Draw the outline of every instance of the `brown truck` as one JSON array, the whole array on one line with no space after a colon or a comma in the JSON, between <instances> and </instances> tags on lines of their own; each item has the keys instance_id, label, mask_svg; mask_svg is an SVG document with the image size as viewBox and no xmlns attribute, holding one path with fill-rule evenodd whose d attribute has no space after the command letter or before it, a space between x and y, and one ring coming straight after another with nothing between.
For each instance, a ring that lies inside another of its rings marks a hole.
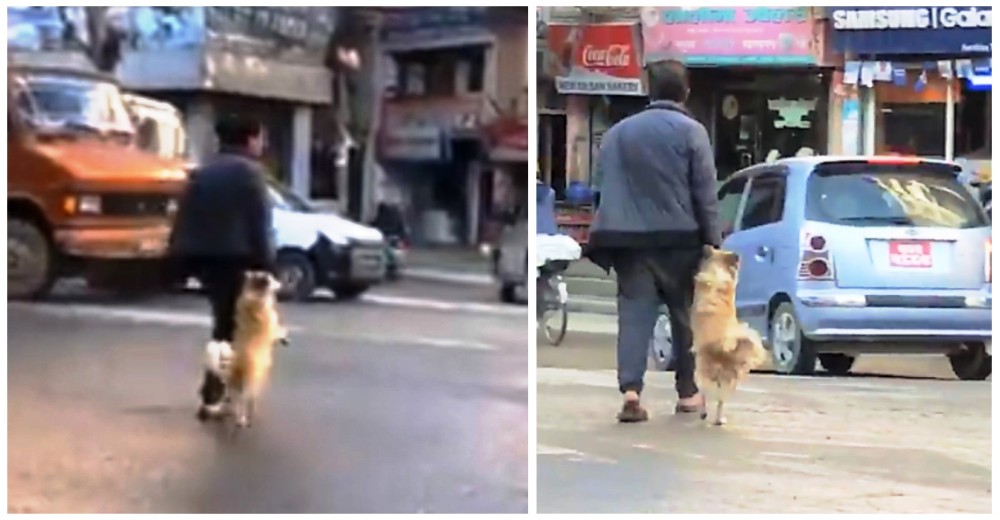
<instances>
[{"instance_id":1,"label":"brown truck","mask_svg":"<svg viewBox=\"0 0 1000 520\"><path fill-rule=\"evenodd\" d=\"M26 66L8 67L8 299L44 298L58 277L84 276L90 286L129 291L157 288L165 280L163 267L172 216L186 177L182 162L162 158L135 147L135 131L119 90L112 78L88 71Z\"/></svg>"}]
</instances>

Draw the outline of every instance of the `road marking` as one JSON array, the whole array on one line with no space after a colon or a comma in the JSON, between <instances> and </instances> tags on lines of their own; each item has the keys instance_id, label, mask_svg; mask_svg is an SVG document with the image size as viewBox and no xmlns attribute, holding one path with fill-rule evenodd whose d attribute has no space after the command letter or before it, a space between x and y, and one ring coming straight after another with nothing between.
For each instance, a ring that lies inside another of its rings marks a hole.
<instances>
[{"instance_id":1,"label":"road marking","mask_svg":"<svg viewBox=\"0 0 1000 520\"><path fill-rule=\"evenodd\" d=\"M450 301L377 294L368 294L361 297L361 301L381 305L415 309L424 309L451 312L467 312L514 316L525 316L528 308L508 305L488 304L473 302Z\"/></svg>"},{"instance_id":2,"label":"road marking","mask_svg":"<svg viewBox=\"0 0 1000 520\"><path fill-rule=\"evenodd\" d=\"M70 304L66 305L41 303L33 304L10 302L7 308L38 312L65 318L83 318L174 326L192 326L206 328L211 327L211 318L203 314L180 311L156 310L83 304ZM322 330L310 330L302 326L288 325L293 341L295 333L305 333L335 340L348 341L362 341L389 345L410 344L444 349L484 351L498 351L496 346L481 342L451 338L443 338L404 336L391 336L367 334L342 334L326 332Z\"/></svg>"},{"instance_id":3,"label":"road marking","mask_svg":"<svg viewBox=\"0 0 1000 520\"><path fill-rule=\"evenodd\" d=\"M541 456L548 456L565 457L572 461L579 462L587 461L608 464L615 464L619 463L615 460L604 457L589 454L576 450L560 447L541 444L537 444L536 451L536 455Z\"/></svg>"},{"instance_id":4,"label":"road marking","mask_svg":"<svg viewBox=\"0 0 1000 520\"><path fill-rule=\"evenodd\" d=\"M773 452L765 451L760 453L760 455L764 456L782 458L805 459L809 459L810 456L802 454L789 453L783 452Z\"/></svg>"},{"instance_id":5,"label":"road marking","mask_svg":"<svg viewBox=\"0 0 1000 520\"><path fill-rule=\"evenodd\" d=\"M467 285L488 286L495 285L497 281L491 276L486 274L470 273L459 273L429 269L411 268L405 268L402 275L406 278L409 278L430 281L435 281Z\"/></svg>"},{"instance_id":6,"label":"road marking","mask_svg":"<svg viewBox=\"0 0 1000 520\"><path fill-rule=\"evenodd\" d=\"M587 386L601 388L618 388L616 373L612 370L601 371L557 368L547 367L539 367L536 372L537 381L539 385L562 386Z\"/></svg>"}]
</instances>

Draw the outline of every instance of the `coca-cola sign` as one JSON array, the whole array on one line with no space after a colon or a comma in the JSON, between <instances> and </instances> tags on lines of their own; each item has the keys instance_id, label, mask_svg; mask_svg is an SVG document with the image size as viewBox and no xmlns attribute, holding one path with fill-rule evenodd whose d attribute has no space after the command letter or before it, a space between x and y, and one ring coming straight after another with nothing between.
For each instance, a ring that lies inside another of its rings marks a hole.
<instances>
[{"instance_id":1,"label":"coca-cola sign","mask_svg":"<svg viewBox=\"0 0 1000 520\"><path fill-rule=\"evenodd\" d=\"M588 45L584 48L581 61L583 66L589 68L600 68L627 67L630 62L631 47L628 45L611 45L605 48L599 48L592 45Z\"/></svg>"},{"instance_id":2,"label":"coca-cola sign","mask_svg":"<svg viewBox=\"0 0 1000 520\"><path fill-rule=\"evenodd\" d=\"M641 57L638 53L640 32L638 24L625 23L583 25L551 24L547 27L546 38L548 52L545 57L544 71L555 80L557 92L565 94L624 95L645 95L641 71Z\"/></svg>"}]
</instances>

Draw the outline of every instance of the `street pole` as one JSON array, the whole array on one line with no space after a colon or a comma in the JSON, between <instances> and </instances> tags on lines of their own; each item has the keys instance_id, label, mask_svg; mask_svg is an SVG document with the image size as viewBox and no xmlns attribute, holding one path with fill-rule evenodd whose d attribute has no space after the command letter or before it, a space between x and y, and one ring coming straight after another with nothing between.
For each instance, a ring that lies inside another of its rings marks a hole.
<instances>
[{"instance_id":1,"label":"street pole","mask_svg":"<svg viewBox=\"0 0 1000 520\"><path fill-rule=\"evenodd\" d=\"M362 183L361 220L367 222L372 216L373 201L376 191L377 184L382 181L376 171L376 146L381 124L384 95L384 80L382 76L382 53L380 43L381 16L373 16L370 38L372 69L370 81L371 95L371 107L363 162Z\"/></svg>"},{"instance_id":2,"label":"street pole","mask_svg":"<svg viewBox=\"0 0 1000 520\"><path fill-rule=\"evenodd\" d=\"M950 161L954 160L955 130L955 103L953 86L954 78L954 67L951 63L949 66L950 72L946 80L946 93L945 136L945 160Z\"/></svg>"}]
</instances>

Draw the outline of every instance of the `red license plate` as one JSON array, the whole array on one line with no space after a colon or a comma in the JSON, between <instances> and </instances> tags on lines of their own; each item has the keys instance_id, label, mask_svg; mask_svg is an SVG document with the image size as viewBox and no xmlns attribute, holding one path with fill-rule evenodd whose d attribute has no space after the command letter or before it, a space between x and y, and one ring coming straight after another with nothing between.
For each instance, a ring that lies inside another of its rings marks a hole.
<instances>
[{"instance_id":1,"label":"red license plate","mask_svg":"<svg viewBox=\"0 0 1000 520\"><path fill-rule=\"evenodd\" d=\"M890 265L894 267L911 268L931 268L933 265L933 259L931 251L931 243L927 241L889 241L889 259Z\"/></svg>"}]
</instances>

